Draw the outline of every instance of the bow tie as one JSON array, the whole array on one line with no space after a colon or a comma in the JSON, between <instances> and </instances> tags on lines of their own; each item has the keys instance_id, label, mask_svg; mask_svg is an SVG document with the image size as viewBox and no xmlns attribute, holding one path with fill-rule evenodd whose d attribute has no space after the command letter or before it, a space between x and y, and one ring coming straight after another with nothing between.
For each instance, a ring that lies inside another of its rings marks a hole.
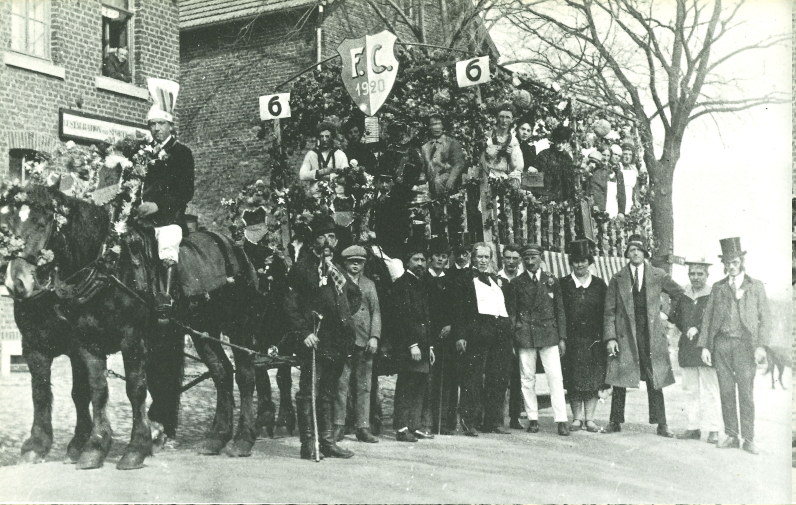
<instances>
[{"instance_id":1,"label":"bow tie","mask_svg":"<svg viewBox=\"0 0 796 505\"><path fill-rule=\"evenodd\" d=\"M489 276L488 273L478 271L476 275L479 281L483 283L488 286L491 286L491 281Z\"/></svg>"}]
</instances>

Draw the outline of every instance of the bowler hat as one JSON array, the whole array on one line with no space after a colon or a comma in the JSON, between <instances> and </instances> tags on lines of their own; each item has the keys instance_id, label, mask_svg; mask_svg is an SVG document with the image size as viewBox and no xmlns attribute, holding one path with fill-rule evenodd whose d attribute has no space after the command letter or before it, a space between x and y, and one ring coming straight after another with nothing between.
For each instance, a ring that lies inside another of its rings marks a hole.
<instances>
[{"instance_id":1,"label":"bowler hat","mask_svg":"<svg viewBox=\"0 0 796 505\"><path fill-rule=\"evenodd\" d=\"M432 238L429 242L429 254L445 254L449 253L450 249L448 242L445 237L441 236L432 237Z\"/></svg>"},{"instance_id":2,"label":"bowler hat","mask_svg":"<svg viewBox=\"0 0 796 505\"><path fill-rule=\"evenodd\" d=\"M333 217L326 214L316 214L310 222L309 227L313 238L319 235L335 231L335 223Z\"/></svg>"},{"instance_id":3,"label":"bowler hat","mask_svg":"<svg viewBox=\"0 0 796 505\"><path fill-rule=\"evenodd\" d=\"M523 257L527 255L535 253L541 255L543 251L542 247L539 245L534 243L526 244L520 248L520 253Z\"/></svg>"},{"instance_id":4,"label":"bowler hat","mask_svg":"<svg viewBox=\"0 0 796 505\"><path fill-rule=\"evenodd\" d=\"M588 240L582 239L570 241L568 246L570 263L579 262L584 260L588 260L590 264L594 264L594 258L590 251Z\"/></svg>"},{"instance_id":5,"label":"bowler hat","mask_svg":"<svg viewBox=\"0 0 796 505\"><path fill-rule=\"evenodd\" d=\"M650 258L650 254L646 244L644 237L638 234L633 234L628 238L627 245L625 251L625 257L628 257L628 252L630 247L634 246L640 249L644 254L646 258Z\"/></svg>"},{"instance_id":6,"label":"bowler hat","mask_svg":"<svg viewBox=\"0 0 796 505\"><path fill-rule=\"evenodd\" d=\"M732 237L730 238L720 239L720 243L723 254L718 256L724 261L729 261L739 257L743 257L747 252L742 250L740 241L740 237Z\"/></svg>"},{"instance_id":7,"label":"bowler hat","mask_svg":"<svg viewBox=\"0 0 796 505\"><path fill-rule=\"evenodd\" d=\"M342 251L342 257L344 261L349 260L366 260L366 250L362 246L356 245L352 245Z\"/></svg>"}]
</instances>

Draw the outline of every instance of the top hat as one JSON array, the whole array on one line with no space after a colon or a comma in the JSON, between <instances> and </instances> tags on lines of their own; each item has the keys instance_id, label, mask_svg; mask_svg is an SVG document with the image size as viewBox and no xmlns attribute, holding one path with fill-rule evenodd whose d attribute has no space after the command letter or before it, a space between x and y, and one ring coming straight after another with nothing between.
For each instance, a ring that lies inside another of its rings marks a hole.
<instances>
[{"instance_id":1,"label":"top hat","mask_svg":"<svg viewBox=\"0 0 796 505\"><path fill-rule=\"evenodd\" d=\"M335 231L335 222L331 215L324 214L316 214L310 222L309 227L313 238L319 235Z\"/></svg>"},{"instance_id":2,"label":"top hat","mask_svg":"<svg viewBox=\"0 0 796 505\"><path fill-rule=\"evenodd\" d=\"M450 249L448 242L445 237L441 236L436 236L431 238L429 242L429 254L445 254L449 253Z\"/></svg>"},{"instance_id":3,"label":"top hat","mask_svg":"<svg viewBox=\"0 0 796 505\"><path fill-rule=\"evenodd\" d=\"M588 260L590 264L594 264L594 258L590 251L588 240L582 239L570 241L568 246L569 252L569 260L571 263Z\"/></svg>"},{"instance_id":4,"label":"top hat","mask_svg":"<svg viewBox=\"0 0 796 505\"><path fill-rule=\"evenodd\" d=\"M730 238L720 239L720 243L723 254L718 256L724 261L728 261L739 257L743 257L747 252L742 250L740 241L740 237L732 237Z\"/></svg>"},{"instance_id":5,"label":"top hat","mask_svg":"<svg viewBox=\"0 0 796 505\"><path fill-rule=\"evenodd\" d=\"M644 237L638 234L632 234L628 239L625 251L625 257L627 257L629 249L632 245L636 247L643 251L646 258L649 258L650 256Z\"/></svg>"}]
</instances>

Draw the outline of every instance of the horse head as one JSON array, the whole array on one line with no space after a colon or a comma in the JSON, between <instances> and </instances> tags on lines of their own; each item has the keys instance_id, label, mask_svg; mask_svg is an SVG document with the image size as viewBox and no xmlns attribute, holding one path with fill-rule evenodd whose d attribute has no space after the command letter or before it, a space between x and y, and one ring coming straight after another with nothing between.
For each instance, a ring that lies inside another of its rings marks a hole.
<instances>
[{"instance_id":1,"label":"horse head","mask_svg":"<svg viewBox=\"0 0 796 505\"><path fill-rule=\"evenodd\" d=\"M87 263L87 258L97 256L105 236L98 227L103 227L103 231L107 232L109 219L102 208L65 195L53 187L30 184L23 188L15 188L5 194L0 206L0 232L5 233L7 242L22 241L21 247L7 249L7 268L5 285L15 299L25 299L51 288L57 272L68 275Z\"/></svg>"}]
</instances>

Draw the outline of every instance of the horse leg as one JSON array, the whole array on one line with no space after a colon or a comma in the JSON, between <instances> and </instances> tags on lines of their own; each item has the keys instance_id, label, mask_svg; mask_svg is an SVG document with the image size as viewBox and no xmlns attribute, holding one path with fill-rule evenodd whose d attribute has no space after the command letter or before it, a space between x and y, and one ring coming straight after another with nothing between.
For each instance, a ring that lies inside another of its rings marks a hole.
<instances>
[{"instance_id":1,"label":"horse leg","mask_svg":"<svg viewBox=\"0 0 796 505\"><path fill-rule=\"evenodd\" d=\"M198 445L198 453L206 455L217 455L232 437L232 421L234 408L233 383L233 367L219 343L193 336L192 339L197 352L207 367L215 384L217 395L217 402L215 415L212 427L205 436L204 440Z\"/></svg>"},{"instance_id":2,"label":"horse leg","mask_svg":"<svg viewBox=\"0 0 796 505\"><path fill-rule=\"evenodd\" d=\"M152 425L156 449L160 448L166 440L176 438L184 362L183 350L184 346L184 339L182 333L172 327L157 327L150 334L148 341L148 347L146 369L146 380L152 400L148 413L148 417Z\"/></svg>"},{"instance_id":3,"label":"horse leg","mask_svg":"<svg viewBox=\"0 0 796 505\"><path fill-rule=\"evenodd\" d=\"M255 370L255 382L258 404L257 417L255 426L258 436L264 428L268 438L274 438L275 424L275 415L276 407L272 397L272 391L270 377L267 369L263 367L257 367Z\"/></svg>"},{"instance_id":4,"label":"horse leg","mask_svg":"<svg viewBox=\"0 0 796 505\"><path fill-rule=\"evenodd\" d=\"M83 450L91 435L92 429L92 421L90 411L91 393L88 372L86 365L75 350L69 354L72 370L72 397L75 407L77 420L74 435L67 447L67 453L64 463L73 463L77 462Z\"/></svg>"},{"instance_id":5,"label":"horse leg","mask_svg":"<svg viewBox=\"0 0 796 505\"><path fill-rule=\"evenodd\" d=\"M280 400L278 417L277 422L278 426L286 426L288 434L292 436L295 432L296 424L296 415L292 398L292 367L288 365L284 365L277 368L277 383L280 395Z\"/></svg>"},{"instance_id":6,"label":"horse leg","mask_svg":"<svg viewBox=\"0 0 796 505\"><path fill-rule=\"evenodd\" d=\"M89 383L91 391L91 399L93 414L91 435L82 452L77 462L77 469L92 469L101 467L112 443L112 430L105 411L108 398L108 388L106 376L106 358L95 355L85 349L80 349L80 354L87 368Z\"/></svg>"},{"instance_id":7,"label":"horse leg","mask_svg":"<svg viewBox=\"0 0 796 505\"><path fill-rule=\"evenodd\" d=\"M38 463L43 462L50 450L53 441L52 420L52 406L53 398L51 390L51 372L52 358L38 351L23 348L25 356L31 376L32 395L34 410L34 417L30 436L23 444L21 448L21 462Z\"/></svg>"},{"instance_id":8,"label":"horse leg","mask_svg":"<svg viewBox=\"0 0 796 505\"><path fill-rule=\"evenodd\" d=\"M238 426L234 438L225 446L225 452L231 457L246 457L251 455L256 435L253 399L255 382L255 374L252 354L233 348L235 363L235 375L239 390L241 403Z\"/></svg>"},{"instance_id":9,"label":"horse leg","mask_svg":"<svg viewBox=\"0 0 796 505\"><path fill-rule=\"evenodd\" d=\"M117 464L117 470L128 470L142 468L146 457L152 455L152 440L146 410L147 384L144 365L146 353L144 339L136 338L132 335L125 337L122 341L122 353L124 362L126 381L126 392L132 408L133 418L131 438L121 459Z\"/></svg>"}]
</instances>

